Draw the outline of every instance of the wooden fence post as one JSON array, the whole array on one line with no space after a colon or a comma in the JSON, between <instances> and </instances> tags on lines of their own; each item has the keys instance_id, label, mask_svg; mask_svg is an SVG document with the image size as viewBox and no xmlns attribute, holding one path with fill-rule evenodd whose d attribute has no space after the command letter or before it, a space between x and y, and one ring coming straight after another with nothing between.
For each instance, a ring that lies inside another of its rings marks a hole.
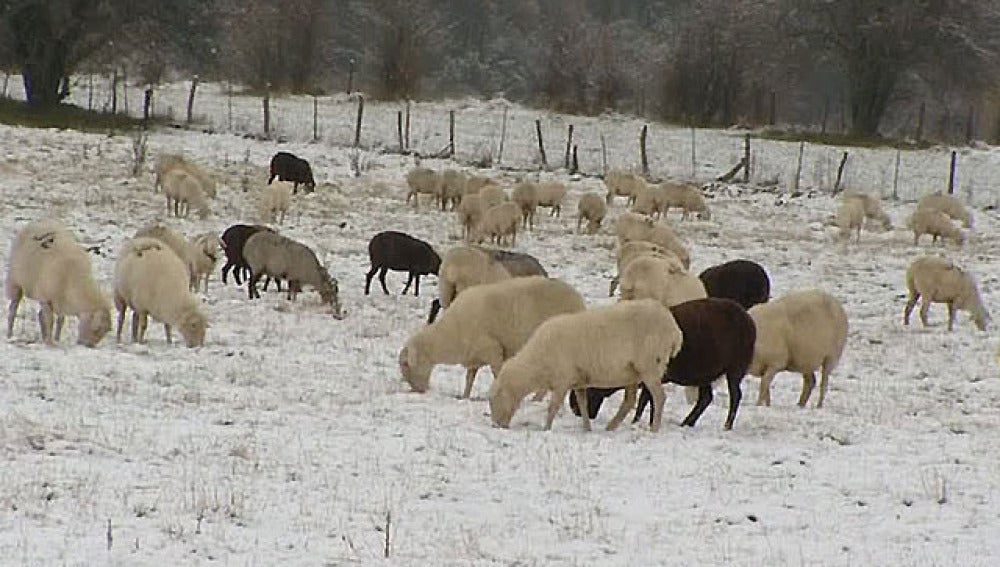
<instances>
[{"instance_id":1,"label":"wooden fence post","mask_svg":"<svg viewBox=\"0 0 1000 567\"><path fill-rule=\"evenodd\" d=\"M574 126L571 123L568 127L568 132L567 139L564 162L564 169L570 170L570 164L571 150L573 135Z\"/></svg>"},{"instance_id":2,"label":"wooden fence post","mask_svg":"<svg viewBox=\"0 0 1000 567\"><path fill-rule=\"evenodd\" d=\"M404 153L403 123L403 111L399 110L397 113L397 132L399 151L400 155Z\"/></svg>"},{"instance_id":3,"label":"wooden fence post","mask_svg":"<svg viewBox=\"0 0 1000 567\"><path fill-rule=\"evenodd\" d=\"M232 132L233 128L233 114L232 110L233 106L232 101L232 94L233 94L231 82L227 81L227 115L228 131Z\"/></svg>"},{"instance_id":4,"label":"wooden fence post","mask_svg":"<svg viewBox=\"0 0 1000 567\"><path fill-rule=\"evenodd\" d=\"M113 71L112 84L112 89L111 114L117 114L118 98L117 86L118 82L118 70L116 67Z\"/></svg>"},{"instance_id":5,"label":"wooden fence post","mask_svg":"<svg viewBox=\"0 0 1000 567\"><path fill-rule=\"evenodd\" d=\"M355 59L351 58L349 61L349 73L347 85L346 94L350 95L353 91L353 82L355 66Z\"/></svg>"},{"instance_id":6,"label":"wooden fence post","mask_svg":"<svg viewBox=\"0 0 1000 567\"><path fill-rule=\"evenodd\" d=\"M199 82L199 75L194 75L192 79L186 110L186 124L191 125L193 118L193 110L196 90Z\"/></svg>"},{"instance_id":7,"label":"wooden fence post","mask_svg":"<svg viewBox=\"0 0 1000 567\"><path fill-rule=\"evenodd\" d=\"M455 110L449 110L449 148L448 157L454 157L456 152L455 141Z\"/></svg>"},{"instance_id":8,"label":"wooden fence post","mask_svg":"<svg viewBox=\"0 0 1000 567\"><path fill-rule=\"evenodd\" d=\"M800 142L797 165L795 176L793 183L793 193L798 193L800 186L800 181L802 166L804 150L804 146L805 142Z\"/></svg>"},{"instance_id":9,"label":"wooden fence post","mask_svg":"<svg viewBox=\"0 0 1000 567\"><path fill-rule=\"evenodd\" d=\"M509 108L505 106L503 112L501 132L501 138L499 144L497 159L497 165L501 164L504 147L507 128L508 112Z\"/></svg>"},{"instance_id":10,"label":"wooden fence post","mask_svg":"<svg viewBox=\"0 0 1000 567\"><path fill-rule=\"evenodd\" d=\"M640 137L640 148L641 170L644 177L649 178L649 169L647 153L647 144L648 124L644 124L641 130Z\"/></svg>"},{"instance_id":11,"label":"wooden fence post","mask_svg":"<svg viewBox=\"0 0 1000 567\"><path fill-rule=\"evenodd\" d=\"M744 142L744 158L743 156L744 164L743 179L744 183L749 183L750 179L750 173L751 169L750 158L751 151L750 142L750 134L746 134Z\"/></svg>"},{"instance_id":12,"label":"wooden fence post","mask_svg":"<svg viewBox=\"0 0 1000 567\"><path fill-rule=\"evenodd\" d=\"M917 126L916 135L916 139L917 143L922 142L924 126L926 111L926 102L921 102L919 109Z\"/></svg>"},{"instance_id":13,"label":"wooden fence post","mask_svg":"<svg viewBox=\"0 0 1000 567\"><path fill-rule=\"evenodd\" d=\"M362 125L364 105L364 96L359 94L358 97L358 106L356 124L353 147L357 148L360 144L360 140Z\"/></svg>"},{"instance_id":14,"label":"wooden fence post","mask_svg":"<svg viewBox=\"0 0 1000 567\"><path fill-rule=\"evenodd\" d=\"M124 67L122 70L122 77L121 81L122 87L122 103L123 113L128 117L129 111L128 100L128 92L127 71ZM64 89L69 83L64 82ZM64 81L68 80L68 78L64 78Z\"/></svg>"},{"instance_id":15,"label":"wooden fence post","mask_svg":"<svg viewBox=\"0 0 1000 567\"><path fill-rule=\"evenodd\" d=\"M840 187L844 170L848 159L849 153L845 151L842 156L840 163L837 170L837 174L833 190L833 195L837 195L840 191ZM800 162L801 164L801 157Z\"/></svg>"},{"instance_id":16,"label":"wooden fence post","mask_svg":"<svg viewBox=\"0 0 1000 567\"><path fill-rule=\"evenodd\" d=\"M543 169L547 167L547 161L544 146L541 127L541 123L540 119L536 119L535 123L536 127L536 131L538 143L538 147L542 166Z\"/></svg>"},{"instance_id":17,"label":"wooden fence post","mask_svg":"<svg viewBox=\"0 0 1000 567\"><path fill-rule=\"evenodd\" d=\"M149 121L151 115L151 111L153 92L153 88L151 85L146 88L144 92L143 107L143 119L144 123Z\"/></svg>"},{"instance_id":18,"label":"wooden fence post","mask_svg":"<svg viewBox=\"0 0 1000 567\"><path fill-rule=\"evenodd\" d=\"M93 82L93 73L88 74L88 111L93 111L93 95L94 91Z\"/></svg>"},{"instance_id":19,"label":"wooden fence post","mask_svg":"<svg viewBox=\"0 0 1000 567\"><path fill-rule=\"evenodd\" d=\"M600 136L602 155L602 177L606 177L608 170L607 149L605 136L601 132Z\"/></svg>"},{"instance_id":20,"label":"wooden fence post","mask_svg":"<svg viewBox=\"0 0 1000 567\"><path fill-rule=\"evenodd\" d=\"M956 176L957 168L957 151L953 150L951 153L951 157L949 175L948 190L948 194L954 194Z\"/></svg>"},{"instance_id":21,"label":"wooden fence post","mask_svg":"<svg viewBox=\"0 0 1000 567\"><path fill-rule=\"evenodd\" d=\"M575 174L579 172L578 152L578 148L576 144L574 144L572 150L572 162L570 172L570 174Z\"/></svg>"},{"instance_id":22,"label":"wooden fence post","mask_svg":"<svg viewBox=\"0 0 1000 567\"><path fill-rule=\"evenodd\" d=\"M269 138L270 130L270 83L267 83L264 97L262 102L263 106L264 120L264 136Z\"/></svg>"},{"instance_id":23,"label":"wooden fence post","mask_svg":"<svg viewBox=\"0 0 1000 567\"><path fill-rule=\"evenodd\" d=\"M313 142L318 142L319 138L318 121L318 97L314 93L313 98Z\"/></svg>"},{"instance_id":24,"label":"wooden fence post","mask_svg":"<svg viewBox=\"0 0 1000 567\"><path fill-rule=\"evenodd\" d=\"M898 200L898 183L900 166L901 158L901 150L897 149L895 159L895 163L893 181L893 185L892 196L893 200Z\"/></svg>"},{"instance_id":25,"label":"wooden fence post","mask_svg":"<svg viewBox=\"0 0 1000 567\"><path fill-rule=\"evenodd\" d=\"M693 125L691 128L691 178L696 179L697 168L696 161L696 130Z\"/></svg>"},{"instance_id":26,"label":"wooden fence post","mask_svg":"<svg viewBox=\"0 0 1000 567\"><path fill-rule=\"evenodd\" d=\"M406 103L405 114L405 125L404 136L405 148L409 151L411 147L410 144L410 127L411 105L411 101L407 99Z\"/></svg>"}]
</instances>

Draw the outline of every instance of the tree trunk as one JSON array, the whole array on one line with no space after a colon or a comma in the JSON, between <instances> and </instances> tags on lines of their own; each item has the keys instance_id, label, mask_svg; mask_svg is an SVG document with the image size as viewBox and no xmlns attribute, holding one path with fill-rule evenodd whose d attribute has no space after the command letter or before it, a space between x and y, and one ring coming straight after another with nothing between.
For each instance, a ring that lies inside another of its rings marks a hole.
<instances>
[{"instance_id":1,"label":"tree trunk","mask_svg":"<svg viewBox=\"0 0 1000 567\"><path fill-rule=\"evenodd\" d=\"M26 63L23 68L23 80L28 105L35 107L46 107L58 104L64 97L61 88L66 71L65 66L60 57L55 57L51 61L40 63Z\"/></svg>"}]
</instances>

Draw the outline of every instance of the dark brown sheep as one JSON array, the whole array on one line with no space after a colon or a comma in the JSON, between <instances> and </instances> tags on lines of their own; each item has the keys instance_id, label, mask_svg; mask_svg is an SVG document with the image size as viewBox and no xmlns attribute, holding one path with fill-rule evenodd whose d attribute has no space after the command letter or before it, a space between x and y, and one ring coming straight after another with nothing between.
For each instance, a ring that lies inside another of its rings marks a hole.
<instances>
[{"instance_id":1,"label":"dark brown sheep","mask_svg":"<svg viewBox=\"0 0 1000 567\"><path fill-rule=\"evenodd\" d=\"M756 263L745 259L738 259L705 269L698 277L702 282L709 297L730 299L740 304L746 309L758 304L768 302L770 293L770 282L767 273L763 267Z\"/></svg>"},{"instance_id":2,"label":"dark brown sheep","mask_svg":"<svg viewBox=\"0 0 1000 567\"><path fill-rule=\"evenodd\" d=\"M725 423L725 430L731 429L742 397L741 383L752 360L756 335L756 327L747 312L738 304L728 299L706 298L685 302L669 308L683 333L683 343L680 353L670 361L661 381L698 387L698 401L680 425L692 427L713 399L712 383L725 374L729 391L729 410ZM589 417L595 418L603 400L619 389L587 389ZM640 419L650 398L647 390L642 391L634 421ZM571 393L570 407L579 416L579 408L575 396Z\"/></svg>"},{"instance_id":3,"label":"dark brown sheep","mask_svg":"<svg viewBox=\"0 0 1000 567\"><path fill-rule=\"evenodd\" d=\"M290 181L294 183L293 194L297 192L298 185L303 184L306 192L311 192L315 190L315 183L309 162L290 153L286 152L278 152L272 158L270 164L270 173L268 184L272 182L276 176L281 181Z\"/></svg>"},{"instance_id":4,"label":"dark brown sheep","mask_svg":"<svg viewBox=\"0 0 1000 567\"><path fill-rule=\"evenodd\" d=\"M409 278L402 292L405 296L411 285L415 283L415 296L419 296L420 275L429 274L437 275L442 259L428 243L401 232L393 231L386 231L376 234L370 241L368 246L371 267L366 276L365 295L369 295L371 282L376 272L385 294L389 294L385 279L388 270L409 272Z\"/></svg>"}]
</instances>

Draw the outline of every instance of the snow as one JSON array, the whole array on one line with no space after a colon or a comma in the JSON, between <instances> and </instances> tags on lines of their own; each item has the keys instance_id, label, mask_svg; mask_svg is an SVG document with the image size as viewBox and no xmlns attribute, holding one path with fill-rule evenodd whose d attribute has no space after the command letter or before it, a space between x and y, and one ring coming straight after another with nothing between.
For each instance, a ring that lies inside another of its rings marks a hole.
<instances>
[{"instance_id":1,"label":"snow","mask_svg":"<svg viewBox=\"0 0 1000 567\"><path fill-rule=\"evenodd\" d=\"M205 347L193 350L166 344L160 325L151 322L147 345L116 344L112 333L94 350L74 345L75 325L57 348L40 344L34 301L23 301L12 339L0 344L4 386L0 390L0 555L5 563L31 565L287 564L510 565L764 564L993 565L1000 556L999 390L992 333L977 331L963 312L953 333L944 330L945 306L931 308L932 327L902 327L905 266L919 253L942 252L977 274L987 308L997 311L998 216L994 210L976 209L976 227L966 248L915 246L903 226L913 203L884 201L897 229L863 233L861 244L841 245L825 222L836 204L806 174L803 197L788 196L785 153L764 160L782 180L775 192L733 185L714 192L712 221L673 221L692 250L693 270L743 256L768 267L775 295L799 288L822 286L843 301L851 322L848 345L822 410L794 406L802 379L789 373L777 377L769 409L755 406L758 379L746 378L743 404L732 432L721 429L728 402L724 387L693 430L677 426L689 409L678 389L669 388L663 430L653 435L644 424L588 433L565 407L550 432L542 432L546 403L525 402L508 431L491 427L486 399L491 378L483 368L471 400L459 400L464 374L459 367L437 368L428 394L410 393L399 378L396 354L410 332L423 324L437 283L428 276L419 298L398 295L405 276L390 273L391 296L363 294L367 239L382 229L404 230L445 249L459 241L453 215L405 206L403 177L411 158L366 151L369 168L358 180L350 176L351 151L323 142L262 142L231 135L161 129L150 134L149 154L181 151L225 174L210 218L166 219L163 195L151 193L152 175L130 179L131 138L1 126L0 226L11 241L22 224L47 215L60 218L103 255L92 257L99 280L110 290L114 261L123 241L147 223L162 219L189 235L255 219L255 196L240 189L245 174L256 191L270 156L280 148L310 159L321 185L315 194L298 196L283 232L312 246L338 280L347 317L338 322L309 290L293 304L274 291L251 303L244 289L212 279L205 303L211 322ZM593 237L574 234L576 200L587 190L603 191L600 180L573 180L564 218L543 218L536 232L518 238L518 249L536 255L551 273L575 285L592 305L604 304L614 265L614 239L608 225ZM704 178L724 170L738 159L740 133L697 131ZM962 160L978 164L976 204L994 203L998 149L964 149ZM629 152L637 122L622 116L577 121L604 129L616 164ZM467 102L460 114L491 131L497 104ZM507 142L511 159L529 163L533 139L513 129ZM852 186L884 188L880 167L855 169ZM948 158L946 149L903 153L909 165ZM682 160L656 159L658 171L684 175ZM652 134L690 140L690 131L655 127ZM894 150L854 151L892 164ZM754 142L796 154L796 144ZM383 559L388 514L391 559ZM511 115L532 116L536 112L513 106ZM907 183L905 196L926 190Z\"/></svg>"}]
</instances>

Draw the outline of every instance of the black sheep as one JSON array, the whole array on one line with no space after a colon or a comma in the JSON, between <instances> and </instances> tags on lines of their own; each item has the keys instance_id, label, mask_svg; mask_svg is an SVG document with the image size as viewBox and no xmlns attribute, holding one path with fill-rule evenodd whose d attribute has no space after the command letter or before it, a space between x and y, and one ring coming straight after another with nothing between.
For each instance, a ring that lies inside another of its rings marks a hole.
<instances>
[{"instance_id":1,"label":"black sheep","mask_svg":"<svg viewBox=\"0 0 1000 567\"><path fill-rule=\"evenodd\" d=\"M683 334L683 346L677 356L670 361L661 381L698 387L698 401L680 425L692 427L713 399L712 383L725 374L729 392L729 410L725 423L725 429L731 429L742 397L741 384L751 362L756 338L756 327L746 310L729 299L707 298L685 302L670 308ZM587 389L588 412L591 418L595 418L602 401L620 388ZM640 419L651 397L644 388L633 421ZM574 414L579 415L579 408L575 396L571 392L570 405Z\"/></svg>"},{"instance_id":2,"label":"black sheep","mask_svg":"<svg viewBox=\"0 0 1000 567\"><path fill-rule=\"evenodd\" d=\"M369 295L371 281L376 272L379 272L379 280L385 294L389 294L385 279L388 270L409 272L409 278L402 292L406 294L411 284L415 283L415 296L419 296L420 276L426 274L437 275L441 262L441 258L428 243L401 232L393 231L385 231L375 235L368 244L371 268L366 275L365 295Z\"/></svg>"},{"instance_id":3,"label":"black sheep","mask_svg":"<svg viewBox=\"0 0 1000 567\"><path fill-rule=\"evenodd\" d=\"M705 269L698 275L706 290L708 297L731 299L748 309L757 304L769 301L770 283L767 273L762 266L754 262L743 259L738 259Z\"/></svg>"},{"instance_id":4,"label":"black sheep","mask_svg":"<svg viewBox=\"0 0 1000 567\"><path fill-rule=\"evenodd\" d=\"M268 182L270 185L276 176L279 180L294 182L293 194L297 193L298 184L304 184L306 192L311 192L315 190L315 183L312 171L310 165L307 161L287 152L278 152L272 158L270 164L270 176Z\"/></svg>"},{"instance_id":5,"label":"black sheep","mask_svg":"<svg viewBox=\"0 0 1000 567\"><path fill-rule=\"evenodd\" d=\"M228 274L231 269L236 285L242 285L241 279L250 279L250 269L243 255L243 250L247 240L255 233L262 230L272 230L264 225L257 225L235 224L225 230L221 237L225 254L227 259L226 263L221 270L222 282L226 283Z\"/></svg>"}]
</instances>

